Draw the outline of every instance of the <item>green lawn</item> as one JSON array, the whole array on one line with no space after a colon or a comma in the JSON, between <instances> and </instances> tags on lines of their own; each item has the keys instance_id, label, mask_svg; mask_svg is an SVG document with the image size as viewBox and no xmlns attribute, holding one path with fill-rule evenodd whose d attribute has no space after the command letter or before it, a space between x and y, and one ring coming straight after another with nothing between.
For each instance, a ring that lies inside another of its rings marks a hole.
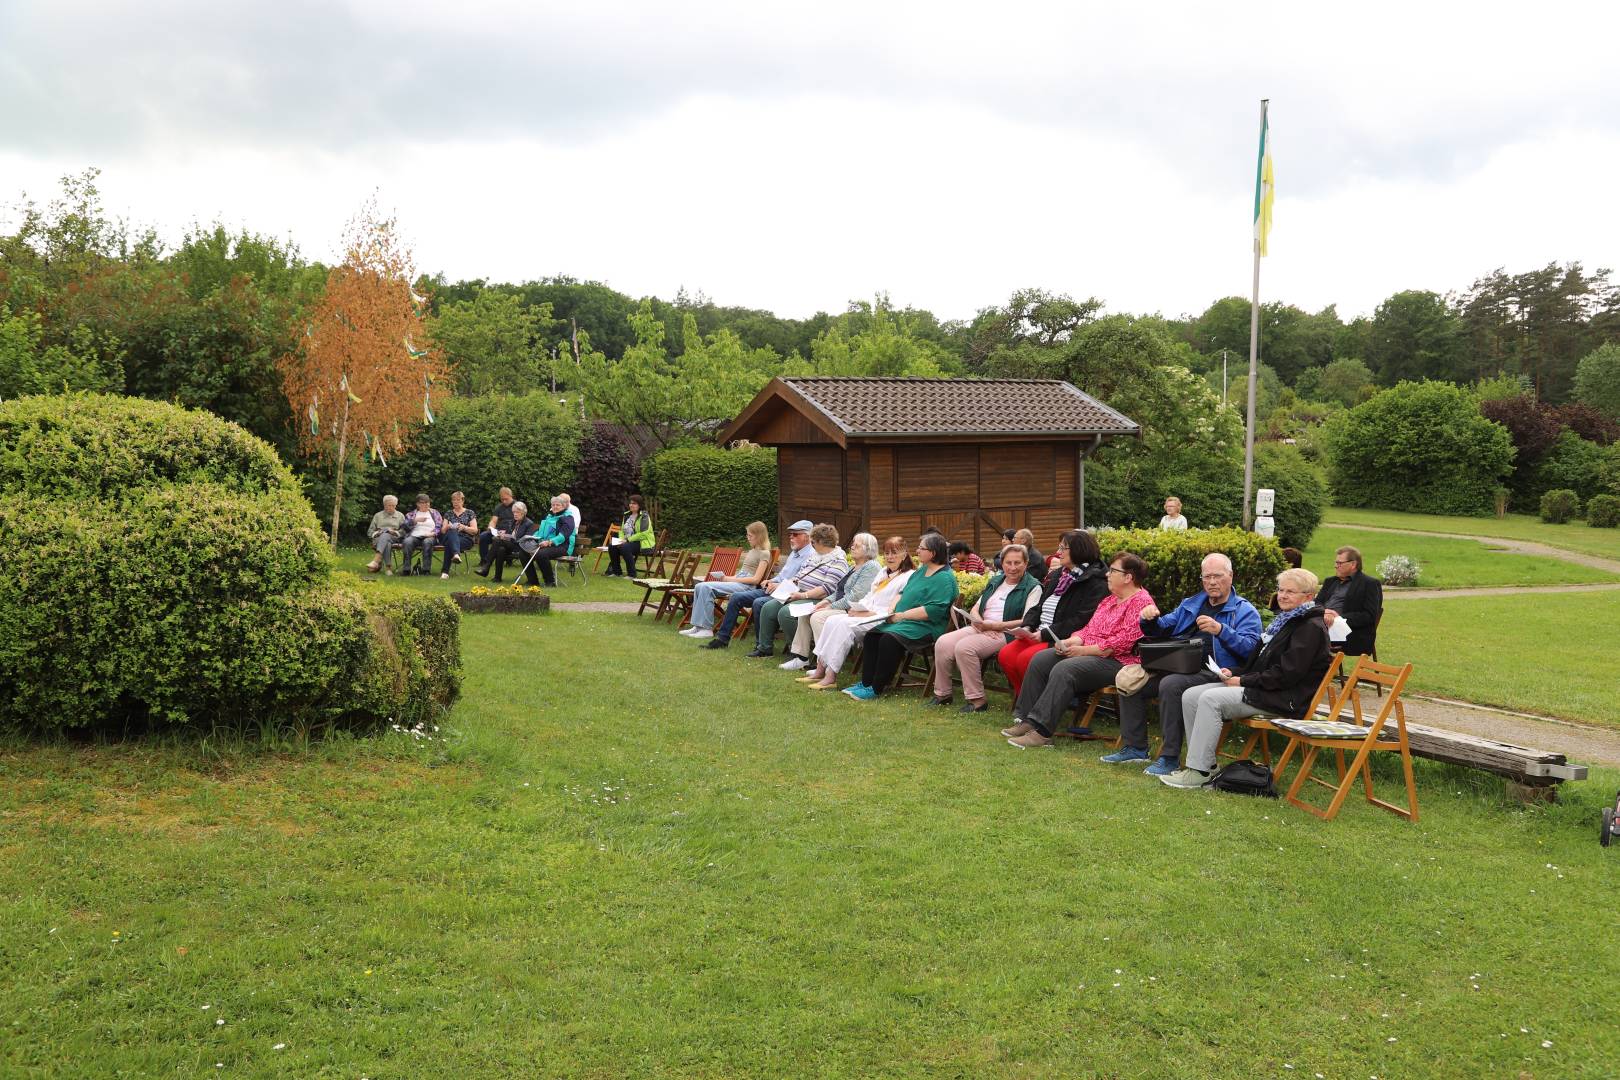
<instances>
[{"instance_id":1,"label":"green lawn","mask_svg":"<svg viewBox=\"0 0 1620 1080\"><path fill-rule=\"evenodd\" d=\"M1378 562L1391 553L1416 558L1422 569L1419 587L1442 588L1565 584L1620 580L1620 576L1601 570L1549 557L1520 554L1493 548L1479 541L1450 539L1438 536L1406 535L1327 525L1317 529L1305 554L1305 565L1323 577L1333 574L1333 552L1340 546L1353 546L1360 550L1367 570L1375 573Z\"/></svg>"},{"instance_id":2,"label":"green lawn","mask_svg":"<svg viewBox=\"0 0 1620 1080\"><path fill-rule=\"evenodd\" d=\"M494 587L494 580L478 577L470 571L477 562L476 551L470 554L470 565L463 569L458 567L447 581L439 577L442 556L435 556L433 573L428 576L414 575L410 577L375 575L364 571L373 554L369 548L345 546L339 549L339 567L354 574L361 579L382 582L388 587L399 587L446 594L479 586ZM645 590L624 579L604 577L595 567L597 556L593 553L585 557L583 575L570 575L564 566L557 566L559 586L551 593L557 603L611 601L640 601ZM516 579L520 565L505 568L504 584L512 584ZM608 569L605 556L600 571Z\"/></svg>"},{"instance_id":3,"label":"green lawn","mask_svg":"<svg viewBox=\"0 0 1620 1080\"><path fill-rule=\"evenodd\" d=\"M1620 529L1595 529L1581 521L1560 525L1546 524L1533 515L1510 514L1503 518L1446 516L1330 507L1324 520L1329 524L1366 525L1430 532L1448 532L1476 536L1489 536L1540 542L1577 552L1620 560Z\"/></svg>"},{"instance_id":4,"label":"green lawn","mask_svg":"<svg viewBox=\"0 0 1620 1080\"><path fill-rule=\"evenodd\" d=\"M543 618L487 616L465 620L466 691L439 741L396 734L271 753L218 742L0 748L0 1075L497 1076L1571 1076L1613 1076L1620 1040L1609 1003L1620 976L1609 911L1620 884L1620 863L1594 843L1597 811L1620 774L1566 786L1564 805L1532 809L1505 804L1499 780L1421 763L1422 820L1414 826L1355 802L1331 825L1274 802L1168 790L1135 770L1098 764L1096 744L1017 752L992 733L1003 720L924 710L913 693L867 705L801 690L771 664L700 649L644 619L560 612Z\"/></svg>"}]
</instances>

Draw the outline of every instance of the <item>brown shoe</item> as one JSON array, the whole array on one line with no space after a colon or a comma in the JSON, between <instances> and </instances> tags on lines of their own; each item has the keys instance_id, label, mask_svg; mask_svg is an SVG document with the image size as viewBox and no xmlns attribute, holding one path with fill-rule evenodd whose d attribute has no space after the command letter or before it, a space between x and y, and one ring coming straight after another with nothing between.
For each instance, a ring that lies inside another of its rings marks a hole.
<instances>
[{"instance_id":1,"label":"brown shoe","mask_svg":"<svg viewBox=\"0 0 1620 1080\"><path fill-rule=\"evenodd\" d=\"M1011 737L1007 740L1010 745L1021 748L1033 748L1052 747L1053 740L1033 729L1017 737Z\"/></svg>"},{"instance_id":2,"label":"brown shoe","mask_svg":"<svg viewBox=\"0 0 1620 1080\"><path fill-rule=\"evenodd\" d=\"M1014 725L1008 728L1002 729L1001 734L1006 737L1011 738L1019 737L1028 733L1034 730L1033 725L1024 721L1017 721Z\"/></svg>"}]
</instances>

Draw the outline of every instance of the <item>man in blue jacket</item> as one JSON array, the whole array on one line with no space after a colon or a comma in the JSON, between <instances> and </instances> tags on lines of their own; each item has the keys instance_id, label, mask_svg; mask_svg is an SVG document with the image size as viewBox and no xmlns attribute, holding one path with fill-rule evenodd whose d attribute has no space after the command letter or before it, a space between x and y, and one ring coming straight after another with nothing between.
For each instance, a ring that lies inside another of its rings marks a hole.
<instances>
[{"instance_id":1,"label":"man in blue jacket","mask_svg":"<svg viewBox=\"0 0 1620 1080\"><path fill-rule=\"evenodd\" d=\"M1252 656L1258 645L1263 626L1255 606L1233 591L1233 565L1226 554L1212 552L1201 563L1203 591L1183 600L1173 612L1162 614L1151 604L1140 613L1141 627L1146 638L1182 638L1197 635L1205 639L1206 660L1213 659L1215 666L1236 670ZM1218 673L1207 666L1189 675L1168 674L1151 679L1137 694L1119 696L1121 749L1100 759L1110 764L1149 760L1146 727L1146 700L1157 693L1163 738L1160 756L1144 770L1148 775L1165 776L1178 769L1184 734L1181 697L1189 687L1221 681Z\"/></svg>"}]
</instances>

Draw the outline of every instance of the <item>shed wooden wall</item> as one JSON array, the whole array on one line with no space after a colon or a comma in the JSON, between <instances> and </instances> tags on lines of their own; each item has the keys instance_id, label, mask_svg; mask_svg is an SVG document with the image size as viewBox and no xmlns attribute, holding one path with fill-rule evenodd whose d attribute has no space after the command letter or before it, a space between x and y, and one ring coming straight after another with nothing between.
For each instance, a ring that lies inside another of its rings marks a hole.
<instances>
[{"instance_id":1,"label":"shed wooden wall","mask_svg":"<svg viewBox=\"0 0 1620 1080\"><path fill-rule=\"evenodd\" d=\"M778 447L779 503L778 536L790 522L801 517L835 523L844 541L863 528L880 537L899 534L912 543L926 526L938 527L951 540L966 540L978 550L996 551L1002 529L1029 527L1035 534L1037 547L1050 554L1060 534L1078 523L1076 480L1077 442L1030 442L1010 444L852 444L847 451L834 445L782 445Z\"/></svg>"}]
</instances>

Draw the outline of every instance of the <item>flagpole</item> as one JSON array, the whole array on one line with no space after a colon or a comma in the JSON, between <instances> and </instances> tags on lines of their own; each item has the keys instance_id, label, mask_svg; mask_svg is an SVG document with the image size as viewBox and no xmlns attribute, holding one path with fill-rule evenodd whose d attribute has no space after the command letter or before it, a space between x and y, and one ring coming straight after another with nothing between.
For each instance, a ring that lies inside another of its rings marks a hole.
<instances>
[{"instance_id":1,"label":"flagpole","mask_svg":"<svg viewBox=\"0 0 1620 1080\"><path fill-rule=\"evenodd\" d=\"M1248 379L1244 471L1242 526L1247 531L1252 523L1253 468L1259 333L1259 294L1261 243L1260 224L1258 218L1260 203L1259 185L1261 177L1257 174L1256 228L1253 240L1253 254L1250 353ZM1266 152L1268 99L1261 99L1261 126L1262 138L1260 158L1262 169Z\"/></svg>"}]
</instances>

